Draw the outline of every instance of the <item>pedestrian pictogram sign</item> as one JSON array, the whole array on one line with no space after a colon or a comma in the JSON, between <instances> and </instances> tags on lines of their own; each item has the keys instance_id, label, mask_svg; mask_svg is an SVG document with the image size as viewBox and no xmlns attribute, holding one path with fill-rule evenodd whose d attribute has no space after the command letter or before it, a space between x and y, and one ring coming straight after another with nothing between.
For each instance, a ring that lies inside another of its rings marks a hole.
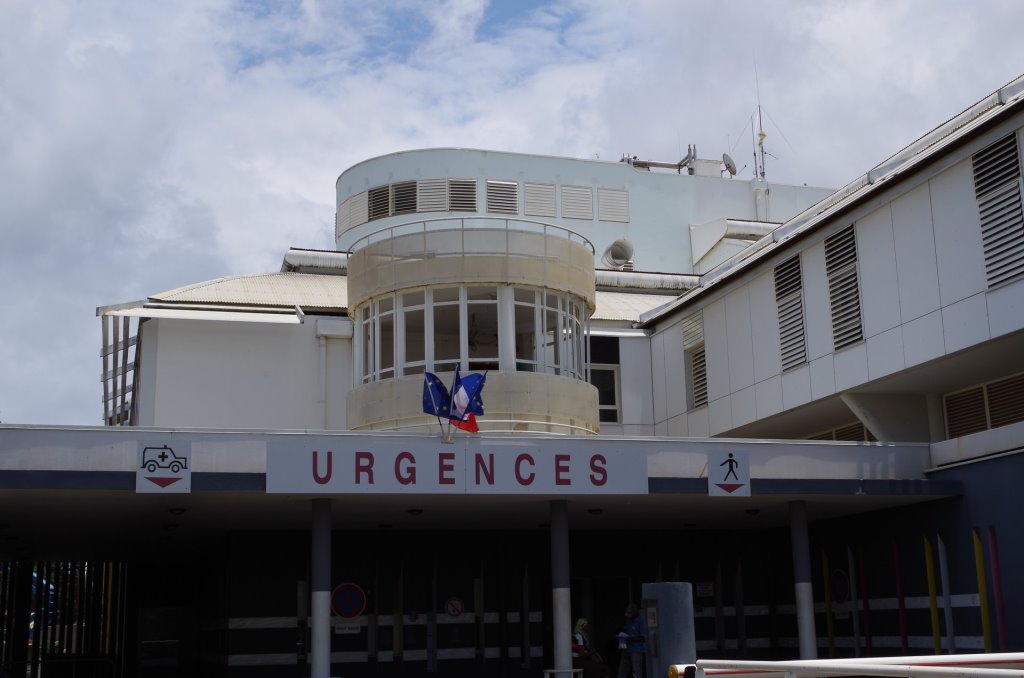
<instances>
[{"instance_id":1,"label":"pedestrian pictogram sign","mask_svg":"<svg viewBox=\"0 0 1024 678\"><path fill-rule=\"evenodd\" d=\"M365 609L366 603L366 595L362 588L355 583L347 582L337 586L332 593L331 600L332 610L337 616L348 619L359 617Z\"/></svg>"},{"instance_id":2,"label":"pedestrian pictogram sign","mask_svg":"<svg viewBox=\"0 0 1024 678\"><path fill-rule=\"evenodd\" d=\"M751 496L749 465L749 460L746 452L733 451L731 452L715 452L709 453L707 471L709 496L740 496L747 497Z\"/></svg>"}]
</instances>

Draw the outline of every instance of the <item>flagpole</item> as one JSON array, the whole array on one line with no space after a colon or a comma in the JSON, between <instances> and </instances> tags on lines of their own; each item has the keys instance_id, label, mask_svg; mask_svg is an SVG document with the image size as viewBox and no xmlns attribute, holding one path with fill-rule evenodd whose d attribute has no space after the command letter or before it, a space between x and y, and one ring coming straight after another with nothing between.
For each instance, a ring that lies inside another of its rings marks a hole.
<instances>
[{"instance_id":1,"label":"flagpole","mask_svg":"<svg viewBox=\"0 0 1024 678\"><path fill-rule=\"evenodd\" d=\"M447 432L442 439L446 443L452 443L452 429L451 416L454 405L454 394L455 384L457 383L460 369L460 365L457 365L453 377L452 387L448 390L451 395L451 404L449 410L449 415Z\"/></svg>"}]
</instances>

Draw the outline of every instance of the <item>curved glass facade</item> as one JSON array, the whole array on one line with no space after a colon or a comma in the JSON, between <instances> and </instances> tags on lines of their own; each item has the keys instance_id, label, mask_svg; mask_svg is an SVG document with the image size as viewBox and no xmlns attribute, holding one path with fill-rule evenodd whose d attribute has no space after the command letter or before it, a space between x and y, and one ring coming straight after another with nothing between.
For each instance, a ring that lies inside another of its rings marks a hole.
<instances>
[{"instance_id":1,"label":"curved glass facade","mask_svg":"<svg viewBox=\"0 0 1024 678\"><path fill-rule=\"evenodd\" d=\"M586 381L586 345L587 307L584 299L572 294L525 286L471 284L404 289L396 293L373 297L356 312L357 339L354 344L356 350L357 380L364 384L425 372L451 372L457 366L466 371L503 370L552 374Z\"/></svg>"}]
</instances>

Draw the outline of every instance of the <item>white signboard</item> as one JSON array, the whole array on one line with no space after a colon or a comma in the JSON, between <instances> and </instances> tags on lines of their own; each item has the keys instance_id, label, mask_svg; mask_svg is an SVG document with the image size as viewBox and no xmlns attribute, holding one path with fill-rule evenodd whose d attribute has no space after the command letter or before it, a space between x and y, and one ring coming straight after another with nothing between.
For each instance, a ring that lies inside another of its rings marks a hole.
<instances>
[{"instance_id":1,"label":"white signboard","mask_svg":"<svg viewBox=\"0 0 1024 678\"><path fill-rule=\"evenodd\" d=\"M191 456L191 443L179 439L172 444L168 441L161 444L155 441L139 441L138 448L136 478L136 493L189 493L191 488L192 461Z\"/></svg>"},{"instance_id":2,"label":"white signboard","mask_svg":"<svg viewBox=\"0 0 1024 678\"><path fill-rule=\"evenodd\" d=\"M267 451L267 491L271 493L314 494L505 494L535 495L648 494L646 454L636 451L626 452L581 441L506 442L500 441L485 444L469 441L446 444L439 439L435 441L365 437L296 436L269 439Z\"/></svg>"},{"instance_id":3,"label":"white signboard","mask_svg":"<svg viewBox=\"0 0 1024 678\"><path fill-rule=\"evenodd\" d=\"M751 496L749 462L748 454L744 451L729 451L725 449L708 453L708 496L718 496L747 497Z\"/></svg>"}]
</instances>

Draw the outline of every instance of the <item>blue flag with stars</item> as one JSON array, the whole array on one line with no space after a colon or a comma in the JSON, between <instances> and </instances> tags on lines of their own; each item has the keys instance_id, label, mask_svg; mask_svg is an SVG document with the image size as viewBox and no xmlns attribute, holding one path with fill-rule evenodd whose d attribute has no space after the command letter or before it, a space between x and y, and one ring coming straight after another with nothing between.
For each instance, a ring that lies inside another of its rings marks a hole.
<instances>
[{"instance_id":1,"label":"blue flag with stars","mask_svg":"<svg viewBox=\"0 0 1024 678\"><path fill-rule=\"evenodd\" d=\"M425 372L424 376L423 395L423 413L446 418L450 415L450 397L447 389L437 376L429 372Z\"/></svg>"}]
</instances>

